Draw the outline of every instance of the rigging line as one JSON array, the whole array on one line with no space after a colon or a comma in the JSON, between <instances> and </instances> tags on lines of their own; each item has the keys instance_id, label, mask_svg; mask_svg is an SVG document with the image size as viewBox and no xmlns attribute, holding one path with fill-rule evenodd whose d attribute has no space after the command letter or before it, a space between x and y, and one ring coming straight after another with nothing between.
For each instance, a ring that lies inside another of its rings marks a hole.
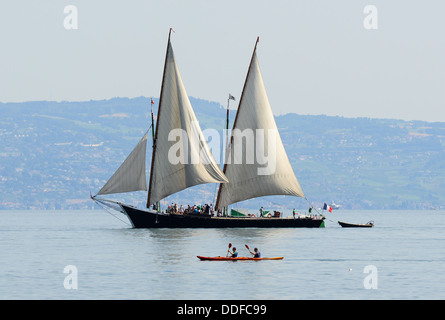
<instances>
[{"instance_id":1,"label":"rigging line","mask_svg":"<svg viewBox=\"0 0 445 320\"><path fill-rule=\"evenodd\" d=\"M273 201L269 199L263 199L261 200L269 202L277 206L281 209L284 210L284 209L289 210L293 210L285 205L280 204Z\"/></svg>"},{"instance_id":2,"label":"rigging line","mask_svg":"<svg viewBox=\"0 0 445 320\"><path fill-rule=\"evenodd\" d=\"M307 201L311 208L312 206L313 210L314 208L317 213L322 215L323 214L319 212L316 208L317 207L314 207L310 201L305 197L304 199Z\"/></svg>"},{"instance_id":3,"label":"rigging line","mask_svg":"<svg viewBox=\"0 0 445 320\"><path fill-rule=\"evenodd\" d=\"M106 207L106 206L97 201L94 202L102 208L102 209L115 218L124 223L128 225L128 226L132 226L129 223L119 218L110 212Z\"/></svg>"},{"instance_id":4,"label":"rigging line","mask_svg":"<svg viewBox=\"0 0 445 320\"><path fill-rule=\"evenodd\" d=\"M212 204L215 204L217 195L217 192L218 184L215 184L215 188L214 193L213 200Z\"/></svg>"},{"instance_id":5,"label":"rigging line","mask_svg":"<svg viewBox=\"0 0 445 320\"><path fill-rule=\"evenodd\" d=\"M284 205L280 204L268 199L264 199L262 200L267 201L271 203L276 205L277 206L281 209L292 210L296 208L292 207L288 207L287 205Z\"/></svg>"},{"instance_id":6,"label":"rigging line","mask_svg":"<svg viewBox=\"0 0 445 320\"><path fill-rule=\"evenodd\" d=\"M313 209L315 209L315 210L318 214L323 215L323 214L318 211L311 203L307 198L305 198L306 200ZM336 222L328 218L325 218L328 220L332 222L336 223Z\"/></svg>"}]
</instances>

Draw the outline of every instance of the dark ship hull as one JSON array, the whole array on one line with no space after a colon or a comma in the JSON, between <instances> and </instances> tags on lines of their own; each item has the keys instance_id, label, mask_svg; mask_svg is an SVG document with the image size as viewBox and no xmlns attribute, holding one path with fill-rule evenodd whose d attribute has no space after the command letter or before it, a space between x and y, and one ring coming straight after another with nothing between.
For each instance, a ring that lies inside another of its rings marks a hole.
<instances>
[{"instance_id":1,"label":"dark ship hull","mask_svg":"<svg viewBox=\"0 0 445 320\"><path fill-rule=\"evenodd\" d=\"M120 205L123 211L127 216L131 222L134 228L320 228L324 227L324 217L290 218L258 218L218 217L207 215L198 214L194 215L172 214L168 214L158 213L153 210L144 210L123 204Z\"/></svg>"}]
</instances>

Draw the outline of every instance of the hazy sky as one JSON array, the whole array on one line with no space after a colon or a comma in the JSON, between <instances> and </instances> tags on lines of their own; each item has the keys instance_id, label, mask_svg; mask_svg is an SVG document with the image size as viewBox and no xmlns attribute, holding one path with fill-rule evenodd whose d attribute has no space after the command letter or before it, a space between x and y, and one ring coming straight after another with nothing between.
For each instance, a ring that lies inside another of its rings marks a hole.
<instances>
[{"instance_id":1,"label":"hazy sky","mask_svg":"<svg viewBox=\"0 0 445 320\"><path fill-rule=\"evenodd\" d=\"M173 28L172 42L180 72L189 95L218 102L225 106L229 92L238 99L241 93L256 37L261 36L257 53L271 104L274 113L322 114L349 117L396 118L410 120L445 121L445 1L398 1L273 0L225 0L101 1L23 0L0 2L0 101L60 100L77 101L118 97L154 96L159 97L168 31ZM64 20L70 13L63 13L66 5L75 5L78 11L78 30L65 30ZM366 29L363 23L368 14L363 12L366 5L374 5L377 10L377 29Z\"/></svg>"}]
</instances>

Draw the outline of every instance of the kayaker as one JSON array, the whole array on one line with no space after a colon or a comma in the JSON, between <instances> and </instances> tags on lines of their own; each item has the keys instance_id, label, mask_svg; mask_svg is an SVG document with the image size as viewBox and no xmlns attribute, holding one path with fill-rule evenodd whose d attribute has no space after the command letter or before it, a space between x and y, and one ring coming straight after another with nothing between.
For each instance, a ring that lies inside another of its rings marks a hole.
<instances>
[{"instance_id":1,"label":"kayaker","mask_svg":"<svg viewBox=\"0 0 445 320\"><path fill-rule=\"evenodd\" d=\"M230 248L229 251L230 252L231 254L232 259L233 258L239 257L238 256L238 252L236 251L236 247L233 247L233 251L231 252L230 251Z\"/></svg>"},{"instance_id":2,"label":"kayaker","mask_svg":"<svg viewBox=\"0 0 445 320\"><path fill-rule=\"evenodd\" d=\"M256 247L255 249L254 247L254 252L252 253L251 251L251 254L253 254L253 257L256 258L261 258L261 254Z\"/></svg>"}]
</instances>

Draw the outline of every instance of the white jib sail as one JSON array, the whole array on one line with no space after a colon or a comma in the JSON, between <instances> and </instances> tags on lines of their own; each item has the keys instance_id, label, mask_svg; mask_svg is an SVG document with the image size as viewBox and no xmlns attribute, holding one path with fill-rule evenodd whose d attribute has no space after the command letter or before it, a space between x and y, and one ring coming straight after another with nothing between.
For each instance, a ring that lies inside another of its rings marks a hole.
<instances>
[{"instance_id":1,"label":"white jib sail","mask_svg":"<svg viewBox=\"0 0 445 320\"><path fill-rule=\"evenodd\" d=\"M166 57L166 62L161 101L158 114L157 137L154 159L152 166L152 175L148 199L149 205L153 204L167 196L195 185L206 183L224 183L228 181L216 162L207 144L189 100L187 93L183 84L170 42L169 41Z\"/></svg>"},{"instance_id":2,"label":"white jib sail","mask_svg":"<svg viewBox=\"0 0 445 320\"><path fill-rule=\"evenodd\" d=\"M146 173L146 158L147 132L130 154L114 174L101 189L97 195L120 193L136 191L147 190Z\"/></svg>"},{"instance_id":3,"label":"white jib sail","mask_svg":"<svg viewBox=\"0 0 445 320\"><path fill-rule=\"evenodd\" d=\"M237 202L257 197L271 195L291 195L301 197L305 197L289 161L276 125L264 85L256 54L254 53L238 111L235 127L232 132L233 139L230 145L226 162L225 174L230 182L225 184L221 184L217 203L217 207L221 208ZM251 139L253 136L254 140L246 143L246 139Z\"/></svg>"}]
</instances>

